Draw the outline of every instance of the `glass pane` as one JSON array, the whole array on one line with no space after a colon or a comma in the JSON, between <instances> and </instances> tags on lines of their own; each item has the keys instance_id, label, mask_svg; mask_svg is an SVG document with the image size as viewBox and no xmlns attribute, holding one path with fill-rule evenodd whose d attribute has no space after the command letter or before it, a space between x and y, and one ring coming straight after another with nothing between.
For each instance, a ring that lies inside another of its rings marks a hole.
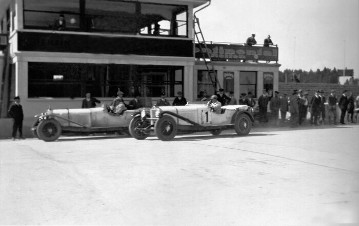
<instances>
[{"instance_id":1,"label":"glass pane","mask_svg":"<svg viewBox=\"0 0 359 226\"><path fill-rule=\"evenodd\" d=\"M56 12L60 13L65 12L79 13L79 0L63 0L59 1L49 0L25 0L24 3L24 9L27 10L41 11Z\"/></svg>"},{"instance_id":2,"label":"glass pane","mask_svg":"<svg viewBox=\"0 0 359 226\"><path fill-rule=\"evenodd\" d=\"M103 31L125 33L129 33L133 34L137 33L136 5L135 3L124 2L118 1L100 0L88 0L86 3L86 9L88 29L95 31Z\"/></svg>"},{"instance_id":3,"label":"glass pane","mask_svg":"<svg viewBox=\"0 0 359 226\"><path fill-rule=\"evenodd\" d=\"M241 71L240 74L240 84L256 84L256 74L257 76L256 72L251 72Z\"/></svg>"},{"instance_id":4,"label":"glass pane","mask_svg":"<svg viewBox=\"0 0 359 226\"><path fill-rule=\"evenodd\" d=\"M46 12L42 12L26 11L24 12L25 20L25 27L29 28L50 29L56 29L56 22L59 18L59 14L58 13ZM62 30L67 30L78 29L79 27L79 22L80 20L79 15L71 14L63 14L65 19L66 27L66 28Z\"/></svg>"},{"instance_id":5,"label":"glass pane","mask_svg":"<svg viewBox=\"0 0 359 226\"><path fill-rule=\"evenodd\" d=\"M187 35L187 23L186 8L183 6L168 5L154 4L141 4L141 14L139 22L140 34L154 35L175 36L180 35Z\"/></svg>"}]
</instances>

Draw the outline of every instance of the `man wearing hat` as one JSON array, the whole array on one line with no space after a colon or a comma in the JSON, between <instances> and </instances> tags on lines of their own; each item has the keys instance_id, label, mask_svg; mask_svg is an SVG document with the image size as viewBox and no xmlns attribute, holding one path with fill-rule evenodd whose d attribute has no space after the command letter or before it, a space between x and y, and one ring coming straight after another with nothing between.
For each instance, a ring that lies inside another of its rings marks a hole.
<instances>
[{"instance_id":1,"label":"man wearing hat","mask_svg":"<svg viewBox=\"0 0 359 226\"><path fill-rule=\"evenodd\" d=\"M310 102L311 110L311 124L314 125L318 125L318 120L320 111L321 97L320 99L319 94L320 90L316 91Z\"/></svg>"},{"instance_id":2,"label":"man wearing hat","mask_svg":"<svg viewBox=\"0 0 359 226\"><path fill-rule=\"evenodd\" d=\"M114 99L110 105L110 111L116 114L121 114L126 110L127 110L126 104L124 103L123 96L124 93L118 89L117 93L117 97Z\"/></svg>"},{"instance_id":3,"label":"man wearing hat","mask_svg":"<svg viewBox=\"0 0 359 226\"><path fill-rule=\"evenodd\" d=\"M248 92L246 100L246 104L251 107L253 108L256 104L256 102L253 98L253 96L251 92Z\"/></svg>"},{"instance_id":4,"label":"man wearing hat","mask_svg":"<svg viewBox=\"0 0 359 226\"><path fill-rule=\"evenodd\" d=\"M166 94L164 93L162 93L160 99L157 101L156 106L170 106L170 104L165 97L166 97Z\"/></svg>"},{"instance_id":5,"label":"man wearing hat","mask_svg":"<svg viewBox=\"0 0 359 226\"><path fill-rule=\"evenodd\" d=\"M279 91L275 91L274 93L274 97L271 98L270 103L271 117L273 118L275 125L279 126L279 116L280 102L279 95L278 97Z\"/></svg>"},{"instance_id":6,"label":"man wearing hat","mask_svg":"<svg viewBox=\"0 0 359 226\"><path fill-rule=\"evenodd\" d=\"M258 98L259 116L260 117L259 121L262 122L268 122L267 112L269 99L268 94L266 90L263 90L263 94Z\"/></svg>"},{"instance_id":7,"label":"man wearing hat","mask_svg":"<svg viewBox=\"0 0 359 226\"><path fill-rule=\"evenodd\" d=\"M230 98L228 96L224 94L224 89L222 88L220 89L219 90L219 91L217 95L218 99L218 101L222 104L220 105L225 106L230 100Z\"/></svg>"},{"instance_id":8,"label":"man wearing hat","mask_svg":"<svg viewBox=\"0 0 359 226\"><path fill-rule=\"evenodd\" d=\"M175 106L183 106L187 104L187 102L186 98L183 97L183 93L180 91L177 92L177 96L174 100L172 105Z\"/></svg>"},{"instance_id":9,"label":"man wearing hat","mask_svg":"<svg viewBox=\"0 0 359 226\"><path fill-rule=\"evenodd\" d=\"M257 44L255 37L255 34L252 34L252 36L248 38L247 39L246 43L248 46L252 46Z\"/></svg>"},{"instance_id":10,"label":"man wearing hat","mask_svg":"<svg viewBox=\"0 0 359 226\"><path fill-rule=\"evenodd\" d=\"M334 90L331 90L331 92L328 98L328 121L330 124L332 119L333 120L333 124L336 124L337 114L336 106L337 104L337 98Z\"/></svg>"},{"instance_id":11,"label":"man wearing hat","mask_svg":"<svg viewBox=\"0 0 359 226\"><path fill-rule=\"evenodd\" d=\"M14 98L14 103L11 105L9 109L8 114L12 119L13 117L13 122L12 139L15 140L17 132L18 130L20 139L24 139L22 133L23 119L24 117L22 105L20 103L20 98L21 97L17 96L15 97Z\"/></svg>"},{"instance_id":12,"label":"man wearing hat","mask_svg":"<svg viewBox=\"0 0 359 226\"><path fill-rule=\"evenodd\" d=\"M207 105L211 110L212 111L215 113L220 114L221 112L221 106L222 106L220 102L219 103L217 95L212 95L210 98L210 100L207 104Z\"/></svg>"},{"instance_id":13,"label":"man wearing hat","mask_svg":"<svg viewBox=\"0 0 359 226\"><path fill-rule=\"evenodd\" d=\"M345 124L344 121L345 116L347 109L349 103L347 95L347 90L344 90L342 96L340 97L338 105L341 110L340 122L341 124Z\"/></svg>"},{"instance_id":14,"label":"man wearing hat","mask_svg":"<svg viewBox=\"0 0 359 226\"><path fill-rule=\"evenodd\" d=\"M238 104L241 105L247 105L246 93L241 93L240 100L239 98Z\"/></svg>"}]
</instances>

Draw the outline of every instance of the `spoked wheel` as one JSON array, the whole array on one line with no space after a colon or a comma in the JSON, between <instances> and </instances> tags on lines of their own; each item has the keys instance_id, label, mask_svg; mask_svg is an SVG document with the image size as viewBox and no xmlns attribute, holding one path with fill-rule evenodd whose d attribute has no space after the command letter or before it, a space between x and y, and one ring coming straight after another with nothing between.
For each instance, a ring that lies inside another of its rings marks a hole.
<instances>
[{"instance_id":1,"label":"spoked wheel","mask_svg":"<svg viewBox=\"0 0 359 226\"><path fill-rule=\"evenodd\" d=\"M177 125L175 121L172 117L166 115L162 117L156 122L155 128L155 132L158 138L163 141L167 141L171 140L176 136L177 132Z\"/></svg>"},{"instance_id":2,"label":"spoked wheel","mask_svg":"<svg viewBox=\"0 0 359 226\"><path fill-rule=\"evenodd\" d=\"M36 131L38 135L39 138L45 141L50 142L48 141L53 141L58 139L62 132L62 130L61 126L57 121L53 119L51 119L47 120L41 121L37 127Z\"/></svg>"},{"instance_id":3,"label":"spoked wheel","mask_svg":"<svg viewBox=\"0 0 359 226\"><path fill-rule=\"evenodd\" d=\"M222 130L221 129L217 129L215 130L211 130L210 133L215 136L219 136L217 135L221 134Z\"/></svg>"},{"instance_id":4,"label":"spoked wheel","mask_svg":"<svg viewBox=\"0 0 359 226\"><path fill-rule=\"evenodd\" d=\"M237 116L235 120L235 123L234 128L237 134L241 136L247 135L250 131L252 127L252 122L249 116L245 114L240 114L242 115Z\"/></svg>"},{"instance_id":5,"label":"spoked wheel","mask_svg":"<svg viewBox=\"0 0 359 226\"><path fill-rule=\"evenodd\" d=\"M143 121L140 116L136 116L138 117L133 118L130 123L129 126L129 132L132 137L136 139L141 140L146 139L149 135L149 131L146 131L145 128L147 128L150 124L151 123L147 120Z\"/></svg>"}]
</instances>

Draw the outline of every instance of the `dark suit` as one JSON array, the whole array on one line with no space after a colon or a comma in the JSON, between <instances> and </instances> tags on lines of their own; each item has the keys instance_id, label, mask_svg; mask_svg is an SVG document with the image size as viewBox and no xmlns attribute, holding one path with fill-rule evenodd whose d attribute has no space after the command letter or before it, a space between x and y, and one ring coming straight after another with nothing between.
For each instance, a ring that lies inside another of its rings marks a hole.
<instances>
[{"instance_id":1,"label":"dark suit","mask_svg":"<svg viewBox=\"0 0 359 226\"><path fill-rule=\"evenodd\" d=\"M129 108L127 109L135 109L142 108L143 106L143 104L141 100L139 99L132 99L129 103L127 107Z\"/></svg>"},{"instance_id":2,"label":"dark suit","mask_svg":"<svg viewBox=\"0 0 359 226\"><path fill-rule=\"evenodd\" d=\"M96 103L101 103L98 99L91 97L90 100L85 99L87 98L83 99L82 104L82 108L94 108L96 107Z\"/></svg>"},{"instance_id":3,"label":"dark suit","mask_svg":"<svg viewBox=\"0 0 359 226\"><path fill-rule=\"evenodd\" d=\"M183 106L187 104L187 102L186 98L182 97L180 100L179 97L176 97L174 100L172 105L175 106Z\"/></svg>"},{"instance_id":4,"label":"dark suit","mask_svg":"<svg viewBox=\"0 0 359 226\"><path fill-rule=\"evenodd\" d=\"M318 96L313 96L311 100L311 124L317 125L320 112L321 98Z\"/></svg>"},{"instance_id":5,"label":"dark suit","mask_svg":"<svg viewBox=\"0 0 359 226\"><path fill-rule=\"evenodd\" d=\"M348 105L348 100L347 96L343 94L340 98L338 103L339 107L341 110L340 123L344 124L344 120Z\"/></svg>"},{"instance_id":6,"label":"dark suit","mask_svg":"<svg viewBox=\"0 0 359 226\"><path fill-rule=\"evenodd\" d=\"M23 120L24 116L22 106L19 104L13 103L15 104L12 104L8 112L9 116L14 119L13 126L12 137L15 138L16 136L17 130L19 130L19 134L21 138L22 136L22 128Z\"/></svg>"}]
</instances>

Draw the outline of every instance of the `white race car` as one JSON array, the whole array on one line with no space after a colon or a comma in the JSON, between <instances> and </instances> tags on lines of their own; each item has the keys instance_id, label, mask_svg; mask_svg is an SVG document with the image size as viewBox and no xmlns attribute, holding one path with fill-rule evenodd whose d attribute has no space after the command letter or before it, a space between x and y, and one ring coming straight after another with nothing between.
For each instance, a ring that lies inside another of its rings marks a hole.
<instances>
[{"instance_id":1,"label":"white race car","mask_svg":"<svg viewBox=\"0 0 359 226\"><path fill-rule=\"evenodd\" d=\"M223 129L227 129L234 128L238 135L247 135L250 131L254 121L252 108L245 105L234 105L222 106L220 114L214 112L205 104L192 104L184 106L164 106L151 108L149 113L144 109L135 114L129 125L129 131L132 137L140 140L145 139L150 135L150 131L154 130L157 137L161 140L166 141L171 140L176 136L177 132L190 132L209 131L214 135L219 135Z\"/></svg>"},{"instance_id":2,"label":"white race car","mask_svg":"<svg viewBox=\"0 0 359 226\"><path fill-rule=\"evenodd\" d=\"M112 114L107 107L97 107L99 108L77 109L49 109L45 112L35 116L36 120L31 129L34 136L45 141L53 141L58 139L62 134L71 133L86 133L109 132L122 132L120 131L128 132L128 127L134 113L139 112L139 110L127 110L120 114Z\"/></svg>"}]
</instances>

